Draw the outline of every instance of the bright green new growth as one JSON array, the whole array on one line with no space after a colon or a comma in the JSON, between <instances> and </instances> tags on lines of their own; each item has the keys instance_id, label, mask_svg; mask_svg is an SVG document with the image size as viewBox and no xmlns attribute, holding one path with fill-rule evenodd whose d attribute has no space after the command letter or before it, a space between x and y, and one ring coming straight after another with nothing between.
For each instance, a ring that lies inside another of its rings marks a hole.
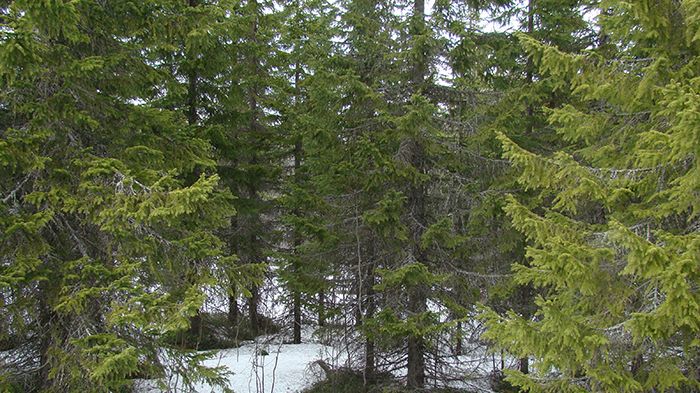
<instances>
[{"instance_id":1,"label":"bright green new growth","mask_svg":"<svg viewBox=\"0 0 700 393\"><path fill-rule=\"evenodd\" d=\"M488 376L494 389L512 384L533 392L610 392L689 391L698 388L700 309L700 168L696 159L700 148L700 7L695 0L615 1L544 0L467 2L338 0L143 0L15 0L0 5L0 353L12 362L0 364L0 391L128 391L138 378L165 384L176 374L186 390L201 382L226 385L226 370L201 366L210 353L195 350L218 340L236 344L238 328L245 325L251 338L275 324L288 326L294 343L302 342L302 324L312 323L353 353L347 366L367 384L386 379L388 371L405 368L408 388L449 385L455 376L453 363L482 344L519 361L505 383L499 370ZM486 341L466 340L471 335L477 313L487 323ZM290 309L274 322L264 314L266 300ZM492 19L509 27L494 31L483 23Z\"/></svg>"},{"instance_id":2,"label":"bright green new growth","mask_svg":"<svg viewBox=\"0 0 700 393\"><path fill-rule=\"evenodd\" d=\"M0 285L3 289L3 333L10 335L0 339L22 343L18 350L20 365L36 371L35 380L23 382L41 391L114 391L130 387L134 377L155 378L174 373L183 374L185 387L202 380L222 384L221 371L199 366L202 356L173 346L174 338L186 329L204 301L203 290L218 285L213 265L225 266L231 262L214 231L224 226L233 212L230 194L220 190L209 143L177 112L154 105L168 80L148 55L176 47L164 25L183 9L168 2L17 1L3 7L0 70L2 88L0 160L2 203L0 210ZM0 377L0 391L22 381L11 373ZM178 370L178 362L189 366Z\"/></svg>"},{"instance_id":3,"label":"bright green new growth","mask_svg":"<svg viewBox=\"0 0 700 393\"><path fill-rule=\"evenodd\" d=\"M562 150L550 154L534 153L517 145L506 133L499 133L505 156L520 171L519 184L538 193L537 203L525 205L511 196L505 209L515 227L528 237L527 263L513 266L516 281L540 288L535 316L526 318L512 312L504 316L486 309L482 315L490 327L485 336L518 356L532 356L537 375L509 372L509 381L531 391L607 391L611 392L684 391L700 387L695 368L699 357L697 337L700 327L700 298L697 292L700 263L698 221L700 194L700 167L696 158L700 148L700 125L698 85L697 7L686 3L678 10L671 12L672 2L648 3L617 3L601 4L600 33L610 43L578 56L567 54L524 35L520 40L545 77L553 80L558 89L573 92L568 104L546 109L548 121L565 144Z\"/></svg>"}]
</instances>

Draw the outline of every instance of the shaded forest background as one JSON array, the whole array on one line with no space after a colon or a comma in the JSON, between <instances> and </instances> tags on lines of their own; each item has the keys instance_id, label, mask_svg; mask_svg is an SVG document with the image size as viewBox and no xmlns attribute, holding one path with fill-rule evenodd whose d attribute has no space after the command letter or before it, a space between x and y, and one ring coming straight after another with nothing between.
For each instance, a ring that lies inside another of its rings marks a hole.
<instances>
[{"instance_id":1,"label":"shaded forest background","mask_svg":"<svg viewBox=\"0 0 700 393\"><path fill-rule=\"evenodd\" d=\"M179 373L187 386L200 381L225 384L221 371L200 365L208 349L231 346L258 335L287 329L298 344L303 325L315 325L354 349L348 367L363 376L363 385L401 368L406 389L442 386L467 377L446 372L442 363L478 341L515 362L495 378L494 389L539 392L697 392L700 373L700 165L700 3L696 0L529 0L525 1L323 0L18 0L0 2L0 347L0 389L51 392L130 391L134 380Z\"/></svg>"}]
</instances>

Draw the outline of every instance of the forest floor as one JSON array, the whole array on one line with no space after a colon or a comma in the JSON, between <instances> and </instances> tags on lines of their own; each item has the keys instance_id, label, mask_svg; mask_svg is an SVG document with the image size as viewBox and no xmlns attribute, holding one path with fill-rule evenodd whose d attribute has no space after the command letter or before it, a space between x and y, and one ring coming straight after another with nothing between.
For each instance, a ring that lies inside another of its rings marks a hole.
<instances>
[{"instance_id":1,"label":"forest floor","mask_svg":"<svg viewBox=\"0 0 700 393\"><path fill-rule=\"evenodd\" d=\"M303 392L327 377L317 362L321 360L332 369L341 370L348 366L348 349L336 344L326 345L328 341L321 338L315 333L313 327L307 326L303 331L302 344L290 344L290 337L284 333L257 337L255 340L245 341L237 348L214 350L215 355L203 364L209 367L225 367L230 373L227 377L228 387L236 393L292 393ZM451 364L445 364L445 371L453 375L472 376L471 380L454 381L448 385L462 392L491 392L488 383L488 376L494 366L491 357L480 350L458 357L449 356L452 360ZM163 393L155 380L139 380L136 385L135 393ZM183 383L173 376L164 381L173 392L193 392L190 388L183 388ZM200 383L194 386L194 393L223 392L223 389ZM393 371L394 377L400 379L406 374L404 368Z\"/></svg>"},{"instance_id":2,"label":"forest floor","mask_svg":"<svg viewBox=\"0 0 700 393\"><path fill-rule=\"evenodd\" d=\"M345 361L344 356L331 346L313 342L307 330L302 344L286 344L283 335L262 336L253 341L243 342L240 347L215 351L216 355L209 360L205 361L204 365L211 367L225 366L231 373L228 377L229 388L238 393L285 393L300 392L324 378L324 372L314 362L322 360L333 368L340 367ZM156 381L142 380L137 382L136 393L157 393L163 391L157 387ZM221 392L221 389L213 388L206 384L195 385L196 392ZM181 384L175 376L165 382L179 391Z\"/></svg>"}]
</instances>

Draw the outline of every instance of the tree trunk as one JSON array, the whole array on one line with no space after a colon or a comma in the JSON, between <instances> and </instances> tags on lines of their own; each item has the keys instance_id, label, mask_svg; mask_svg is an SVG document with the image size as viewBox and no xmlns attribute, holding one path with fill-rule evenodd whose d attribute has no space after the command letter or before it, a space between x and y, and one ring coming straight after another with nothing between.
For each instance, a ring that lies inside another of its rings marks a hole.
<instances>
[{"instance_id":1,"label":"tree trunk","mask_svg":"<svg viewBox=\"0 0 700 393\"><path fill-rule=\"evenodd\" d=\"M39 284L38 307L38 314L37 319L40 337L39 342L39 361L40 368L38 374L39 380L37 386L41 387L40 391L47 391L51 392L61 388L61 384L66 376L67 370L61 367L60 360L54 349L61 349L69 338L72 333L76 334L75 338L81 335L77 332L72 332L68 331L68 326L74 326L66 315L61 315L55 312L53 302L58 295L57 288L53 286L51 281L47 281ZM52 372L57 372L53 376Z\"/></svg>"},{"instance_id":2,"label":"tree trunk","mask_svg":"<svg viewBox=\"0 0 700 393\"><path fill-rule=\"evenodd\" d=\"M325 294L324 290L321 290L318 294L318 325L322 327L323 326L325 326Z\"/></svg>"},{"instance_id":3,"label":"tree trunk","mask_svg":"<svg viewBox=\"0 0 700 393\"><path fill-rule=\"evenodd\" d=\"M302 307L301 309L301 295L298 289L293 289L293 344L301 344ZM294 150L294 179L296 184L300 187L301 181L300 172L303 148L301 137L297 136L295 141ZM293 251L295 258L293 258L295 270L299 271L298 249L301 244L300 236L296 229L293 229ZM301 74L301 66L296 62L294 77L295 105L300 99L300 90L299 86ZM299 209L295 208L293 212L294 216L298 217L302 214Z\"/></svg>"},{"instance_id":4,"label":"tree trunk","mask_svg":"<svg viewBox=\"0 0 700 393\"><path fill-rule=\"evenodd\" d=\"M420 335L409 335L408 340L407 388L422 388L425 383L425 347L424 338ZM418 289L413 289L409 297L409 310L411 314L419 314L425 312L426 308L426 300L422 290Z\"/></svg>"},{"instance_id":5,"label":"tree trunk","mask_svg":"<svg viewBox=\"0 0 700 393\"><path fill-rule=\"evenodd\" d=\"M256 336L261 332L259 307L261 296L260 292L262 288L258 285L253 285L250 291L251 295L248 301L249 321L251 334ZM246 228L249 232L247 238L248 248L248 262L256 264L265 262L260 251L260 243L255 228L257 227L252 223L260 220L261 216L250 216L251 220L247 223L253 228ZM251 185L248 188L249 199L258 201L257 189ZM255 156L251 161L254 166L256 162Z\"/></svg>"},{"instance_id":6,"label":"tree trunk","mask_svg":"<svg viewBox=\"0 0 700 393\"><path fill-rule=\"evenodd\" d=\"M365 363L363 371L365 376L369 376L371 378L375 378L376 368L376 356L375 343L373 339L367 338L365 342Z\"/></svg>"},{"instance_id":7,"label":"tree trunk","mask_svg":"<svg viewBox=\"0 0 700 393\"><path fill-rule=\"evenodd\" d=\"M368 263L367 276L367 291L366 289L367 302L365 310L365 319L373 318L376 308L375 297L373 288L375 284L375 279L374 262ZM376 371L375 358L376 357L375 344L374 340L370 337L366 337L365 346L365 358L364 375L367 376L373 377Z\"/></svg>"},{"instance_id":8,"label":"tree trunk","mask_svg":"<svg viewBox=\"0 0 700 393\"><path fill-rule=\"evenodd\" d=\"M462 329L462 322L458 322L456 327L455 342L456 340L454 355L457 356L461 356L463 351L463 345L462 340L463 342Z\"/></svg>"},{"instance_id":9,"label":"tree trunk","mask_svg":"<svg viewBox=\"0 0 700 393\"><path fill-rule=\"evenodd\" d=\"M524 357L519 359L519 371L524 374L528 374L529 372L529 359L528 357Z\"/></svg>"},{"instance_id":10,"label":"tree trunk","mask_svg":"<svg viewBox=\"0 0 700 393\"><path fill-rule=\"evenodd\" d=\"M412 184L409 193L409 208L413 219L418 225L414 225L413 244L411 244L412 252L417 262L423 263L427 262L423 251L420 246L420 240L426 226L425 218L425 188L420 184ZM407 387L412 388L423 388L425 381L425 346L424 337L418 334L408 336L407 371ZM423 89L427 72L427 62L425 48L419 47L413 49L419 51L415 58L412 73L412 82L414 91L418 93ZM418 286L409 289L409 300L408 309L410 315L417 315L425 312L427 308L427 301L424 288ZM424 0L414 0L412 35L414 36L414 42L417 35L422 35L426 33L425 20L425 5ZM411 163L416 170L421 173L425 173L425 150L419 135L413 142L413 151L411 155Z\"/></svg>"},{"instance_id":11,"label":"tree trunk","mask_svg":"<svg viewBox=\"0 0 700 393\"><path fill-rule=\"evenodd\" d=\"M235 286L232 290L232 294L228 298L228 315L227 313L228 318L229 326L233 327L237 325L239 318L239 309L238 304L237 295L235 291Z\"/></svg>"},{"instance_id":12,"label":"tree trunk","mask_svg":"<svg viewBox=\"0 0 700 393\"><path fill-rule=\"evenodd\" d=\"M293 291L293 344L301 344L301 327L302 323L301 318L301 297L299 291Z\"/></svg>"},{"instance_id":13,"label":"tree trunk","mask_svg":"<svg viewBox=\"0 0 700 393\"><path fill-rule=\"evenodd\" d=\"M363 317L362 306L363 300L362 295L362 283L360 282L363 278L359 274L356 280L355 303L354 307L355 321L355 326L360 327L363 323Z\"/></svg>"},{"instance_id":14,"label":"tree trunk","mask_svg":"<svg viewBox=\"0 0 700 393\"><path fill-rule=\"evenodd\" d=\"M416 55L413 66L412 76L412 80L415 90L418 91L423 87L428 70L427 54L424 47L416 48L421 52ZM414 0L413 21L413 28L412 35L421 35L426 33L425 18L425 5L424 0Z\"/></svg>"},{"instance_id":15,"label":"tree trunk","mask_svg":"<svg viewBox=\"0 0 700 393\"><path fill-rule=\"evenodd\" d=\"M196 68L194 65L194 59L187 59L189 62L189 69L187 73L188 77L187 107L186 117L189 125L195 125L198 119L197 109L198 77ZM189 0L189 7L198 7L198 0Z\"/></svg>"},{"instance_id":16,"label":"tree trunk","mask_svg":"<svg viewBox=\"0 0 700 393\"><path fill-rule=\"evenodd\" d=\"M186 116L188 125L193 126L197 124L198 118L197 110L198 80L197 70L194 63L195 59L188 58L189 61L187 75L188 80L187 101L187 109ZM196 314L189 319L190 325L189 331L186 338L195 340L185 345L196 348L198 347L202 332L202 319L200 310L197 310ZM197 270L197 261L190 261L190 270L188 278L188 284L194 284ZM198 7L198 0L188 0L189 7ZM194 173L197 177L199 171L195 169Z\"/></svg>"},{"instance_id":17,"label":"tree trunk","mask_svg":"<svg viewBox=\"0 0 700 393\"><path fill-rule=\"evenodd\" d=\"M196 314L190 318L190 327L188 337L194 341L187 344L195 349L198 349L202 336L202 315L200 310L197 310Z\"/></svg>"},{"instance_id":18,"label":"tree trunk","mask_svg":"<svg viewBox=\"0 0 700 393\"><path fill-rule=\"evenodd\" d=\"M631 372L633 376L637 376L639 372L643 365L644 361L644 360L642 353L638 354L634 357L630 368L630 372Z\"/></svg>"},{"instance_id":19,"label":"tree trunk","mask_svg":"<svg viewBox=\"0 0 700 393\"><path fill-rule=\"evenodd\" d=\"M228 297L228 317L229 327L233 328L239 324L240 314L238 300L239 294L238 289L235 283L235 277L231 276L229 279L231 283L230 294ZM236 216L231 219L231 226L235 233L231 235L230 254L240 255L241 252L239 240L237 235L241 230L238 217Z\"/></svg>"},{"instance_id":20,"label":"tree trunk","mask_svg":"<svg viewBox=\"0 0 700 393\"><path fill-rule=\"evenodd\" d=\"M253 336L257 336L260 331L259 320L259 316L258 309L260 297L260 288L256 284L251 290L251 295L248 302L249 319L250 327L250 331Z\"/></svg>"},{"instance_id":21,"label":"tree trunk","mask_svg":"<svg viewBox=\"0 0 700 393\"><path fill-rule=\"evenodd\" d=\"M253 134L260 132L262 128L259 121L259 112L258 103L259 87L257 83L253 83L248 93L250 117L249 132ZM256 285L251 288L251 296L249 300L249 312L250 330L253 335L257 335L260 331L259 315L258 311L260 299L260 287ZM250 249L250 255L252 263L259 263L263 262L259 252L259 243L255 231L250 231L248 242ZM252 43L257 43L258 22L257 13L258 4L255 0L249 3L253 7L252 11L253 15L250 38ZM250 59L251 74L257 77L260 71L259 60L255 54ZM251 201L259 202L258 191L251 178L251 182L248 187L248 194ZM250 159L250 163L253 167L258 164L256 155L254 151ZM261 217L259 215L253 218L252 222L256 223L260 221Z\"/></svg>"},{"instance_id":22,"label":"tree trunk","mask_svg":"<svg viewBox=\"0 0 700 393\"><path fill-rule=\"evenodd\" d=\"M50 353L53 339L52 335L53 331L51 322L55 319L55 314L48 303L45 289L39 297L39 312L38 319L41 336L39 346L39 362L40 366L39 377L42 386L48 390L50 386L49 377L49 373L51 370L51 365L52 361Z\"/></svg>"}]
</instances>

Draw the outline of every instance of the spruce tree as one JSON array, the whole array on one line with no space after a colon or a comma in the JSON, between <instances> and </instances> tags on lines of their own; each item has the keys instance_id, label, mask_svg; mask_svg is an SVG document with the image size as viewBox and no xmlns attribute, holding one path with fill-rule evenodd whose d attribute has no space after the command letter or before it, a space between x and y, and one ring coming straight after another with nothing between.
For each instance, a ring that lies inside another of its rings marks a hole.
<instances>
[{"instance_id":1,"label":"spruce tree","mask_svg":"<svg viewBox=\"0 0 700 393\"><path fill-rule=\"evenodd\" d=\"M338 11L321 2L314 7L328 7L327 22L331 29L317 28L304 41L304 52L323 59L304 64L303 98L296 114L296 135L303 148L303 177L296 177L294 187L287 200L296 206L289 218L290 225L305 240L296 245L296 260L306 263L294 265L295 277L302 279L295 285L300 285L307 294L309 306L318 312L319 325L338 311L325 307L326 292L346 291L352 300L342 305L344 315L350 318L347 322L356 325L361 324L363 307L360 303L366 301L367 282L361 282L367 264L375 263L364 251L367 243L374 241L373 236L360 221L359 214L370 206L367 201L375 197L377 184L368 187L368 180L362 177L368 167L370 158L361 153L362 146L370 147L369 135L380 123L370 115L376 102L370 95L372 79L383 70L375 61L380 52L370 49L363 29L370 29L379 35L381 25L375 21L383 11L374 10L375 4L368 2L358 2L343 4L349 8L341 17L340 23L332 21ZM347 27L348 36L345 44L334 44L333 39ZM326 278L332 274L335 278L335 285L330 285ZM375 36L377 42L375 48L384 44L381 36ZM373 22L361 25L358 19ZM336 254L331 260L327 257L332 253ZM349 26L359 27L350 32ZM361 58L358 53L366 55Z\"/></svg>"},{"instance_id":2,"label":"spruce tree","mask_svg":"<svg viewBox=\"0 0 700 393\"><path fill-rule=\"evenodd\" d=\"M525 35L519 38L535 64L556 89L574 94L563 104L546 110L548 124L556 131L562 147L556 152L545 154L525 149L504 133L499 135L506 156L518 168L521 186L537 192L538 198L526 203L512 197L505 208L515 227L528 237L527 264L514 265L516 281L540 288L542 294L536 299L537 310L533 318L525 318L513 312L501 317L490 310L483 315L490 327L487 336L518 356L532 355L537 376L531 377L515 372L509 374L510 381L531 391L688 391L697 389L697 274L698 163L697 98L695 87L697 76L697 8L688 3L659 2L652 7L645 3L603 3L598 6L599 47L584 54L570 54Z\"/></svg>"},{"instance_id":3,"label":"spruce tree","mask_svg":"<svg viewBox=\"0 0 700 393\"><path fill-rule=\"evenodd\" d=\"M485 275L461 274L471 287L479 286L481 300L499 312L504 312L509 308L528 319L534 311L533 299L537 292L532 286L511 280L508 274L512 263L527 263L524 255L523 236L515 231L502 209L506 193L512 193L525 202L538 196L516 184L516 174L505 160L499 159L502 149L495 135L503 131L523 146L538 152L550 151L562 145L546 122L543 107L556 107L568 98L568 92L556 88L549 77L536 69L532 60L524 55L517 38L518 32L525 32L536 38L555 45L565 52L579 52L592 45L593 31L583 16L586 4L578 1L563 3L530 1L525 3L495 2L480 5L481 25L487 21L493 24L501 24L500 29L484 28L476 24L464 26L458 43L452 51L457 86L481 92L482 99L475 102L477 107L459 112L474 131L462 140L466 149L464 162L469 170L468 177L473 183L468 212L465 219L470 235L467 241L471 249L470 260L463 269L491 273ZM529 357L523 356L518 359L518 368L526 374L529 368ZM494 370L495 383L500 383L503 374Z\"/></svg>"},{"instance_id":4,"label":"spruce tree","mask_svg":"<svg viewBox=\"0 0 700 393\"><path fill-rule=\"evenodd\" d=\"M230 209L240 209L241 213L231 217L231 224L217 233L226 243L226 249L232 254L241 254L236 263L231 260L218 262L216 266L218 288L217 297L227 297L229 304L228 316L229 326L228 332L236 339L240 330L240 324L238 300L241 295L251 295L250 289L260 284L265 269L263 258L251 259L247 250L242 244L249 244L251 232L262 232L257 226L243 230L251 212L246 190L247 178L246 161L251 150L262 155L268 154L267 145L253 147L249 145L244 130L249 124L246 113L250 104L247 86L254 77L250 75L250 64L241 61L254 43L250 37L249 16L239 3L228 1L188 1L173 21L177 28L170 30L174 47L165 47L154 54L152 61L171 76L165 87L165 94L157 100L157 105L184 113L191 128L213 145L217 168L223 186L236 196ZM212 332L202 330L202 316L198 315L193 318L187 340L189 345L196 345L203 339L211 343L214 337L201 337ZM270 162L265 168L258 169L264 176L259 173L252 177L260 184L272 183L276 169ZM253 136L252 140L266 140L266 136ZM264 79L260 83L272 83Z\"/></svg>"},{"instance_id":5,"label":"spruce tree","mask_svg":"<svg viewBox=\"0 0 700 393\"><path fill-rule=\"evenodd\" d=\"M237 155L236 176L233 180L237 183L238 190L236 206L239 213L236 223L238 255L244 264L266 264L271 252L267 244L275 242L275 232L271 215L275 202L272 192L278 187L279 163L279 152L276 151L280 136L277 129L279 109L276 96L281 90L274 70L278 65L278 45L274 40L280 25L276 2L251 0L240 4L240 20L245 30L238 60L242 66L239 83L243 91L244 105L241 109L234 151ZM262 324L260 306L262 293L259 285L254 285L250 288L248 300L248 322L253 336L266 328Z\"/></svg>"},{"instance_id":6,"label":"spruce tree","mask_svg":"<svg viewBox=\"0 0 700 393\"><path fill-rule=\"evenodd\" d=\"M182 10L167 2L111 1L107 3L14 1L2 7L2 44L0 60L2 129L0 133L0 188L2 195L0 210L0 290L4 302L2 337L15 354L15 364L3 365L0 381L3 389L54 391L112 391L127 388L134 377L159 377L167 373L180 373L186 386L203 379L215 384L223 382L218 372L199 365L204 355L183 351L171 342L173 337L186 329L204 300L203 289L216 285L211 266L228 260L214 231L226 225L232 211L230 194L220 190L209 143L197 133L183 114L154 105L168 80L148 56L173 44L167 28Z\"/></svg>"},{"instance_id":7,"label":"spruce tree","mask_svg":"<svg viewBox=\"0 0 700 393\"><path fill-rule=\"evenodd\" d=\"M285 57L284 64L286 68L283 75L288 82L285 92L287 96L280 107L281 127L284 131L283 142L289 154L283 187L284 195L281 199L282 223L286 230L286 249L281 250L279 278L288 291L292 310L291 317L293 343L301 343L301 330L304 311L310 309L317 311L319 321L323 320L323 311L317 299L324 289L322 273L330 269L322 265L326 262L309 256L317 237L313 230L309 231L307 225L312 224L320 201L316 199L307 163L305 144L313 135L317 120L312 114L316 105L313 101L309 90L314 89L312 79L314 74L323 70L328 66L326 57L334 51L332 41L335 31L334 20L339 11L325 1L296 1L288 3L283 11L285 17L280 44Z\"/></svg>"}]
</instances>

